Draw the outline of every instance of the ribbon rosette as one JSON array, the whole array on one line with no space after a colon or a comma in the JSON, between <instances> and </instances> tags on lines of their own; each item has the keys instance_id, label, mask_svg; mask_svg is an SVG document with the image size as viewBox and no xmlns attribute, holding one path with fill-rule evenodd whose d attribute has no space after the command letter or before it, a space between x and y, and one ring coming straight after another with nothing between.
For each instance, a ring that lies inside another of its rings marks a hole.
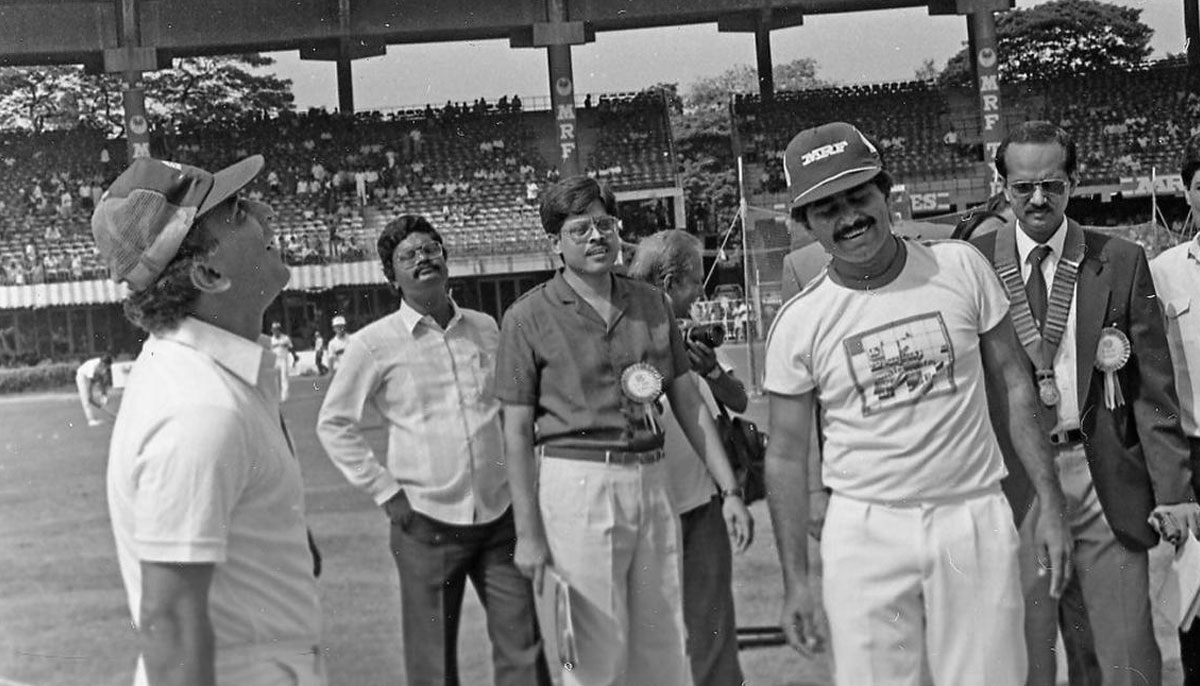
<instances>
[{"instance_id":1,"label":"ribbon rosette","mask_svg":"<svg viewBox=\"0 0 1200 686\"><path fill-rule=\"evenodd\" d=\"M652 403L663 393L663 375L649 363L640 362L627 367L623 372L621 378L622 391L629 399L642 406L647 426L651 432L657 434L662 433L654 417L655 411Z\"/></svg>"},{"instance_id":2,"label":"ribbon rosette","mask_svg":"<svg viewBox=\"0 0 1200 686\"><path fill-rule=\"evenodd\" d=\"M1106 407L1111 410L1125 403L1116 372L1124 367L1131 354L1131 345L1127 336L1120 330L1114 327L1106 327L1101 332L1095 359L1095 367L1104 374L1104 398Z\"/></svg>"}]
</instances>

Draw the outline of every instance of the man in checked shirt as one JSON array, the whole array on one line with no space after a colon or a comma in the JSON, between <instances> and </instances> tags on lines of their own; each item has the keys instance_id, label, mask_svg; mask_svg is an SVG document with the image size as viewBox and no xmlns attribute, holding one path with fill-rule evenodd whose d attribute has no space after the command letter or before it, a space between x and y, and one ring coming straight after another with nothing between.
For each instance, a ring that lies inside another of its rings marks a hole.
<instances>
[{"instance_id":1,"label":"man in checked shirt","mask_svg":"<svg viewBox=\"0 0 1200 686\"><path fill-rule=\"evenodd\" d=\"M388 224L376 244L385 275L402 297L399 310L352 334L319 414L317 432L329 456L351 482L380 503L391 522L390 546L399 572L407 684L412 686L459 685L456 655L458 625L465 584L469 577L486 610L488 630L493 646L495 684L499 686L550 685L537 627L531 584L513 564L515 530L506 475L498 402L493 395L493 369L499 334L496 322L486 314L458 307L449 296L446 256L441 236L424 217L404 215ZM361 423L368 404L384 417L389 428L386 467L364 439Z\"/></svg>"}]
</instances>

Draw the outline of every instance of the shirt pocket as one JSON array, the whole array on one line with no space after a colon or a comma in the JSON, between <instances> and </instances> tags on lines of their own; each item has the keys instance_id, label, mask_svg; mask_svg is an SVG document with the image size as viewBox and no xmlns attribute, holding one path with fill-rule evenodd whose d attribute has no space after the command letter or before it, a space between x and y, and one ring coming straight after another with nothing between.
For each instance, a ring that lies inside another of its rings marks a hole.
<instances>
[{"instance_id":1,"label":"shirt pocket","mask_svg":"<svg viewBox=\"0 0 1200 686\"><path fill-rule=\"evenodd\" d=\"M481 350L471 356L471 360L477 395L476 401L486 403L491 401L495 392L495 369L496 359L494 354Z\"/></svg>"}]
</instances>

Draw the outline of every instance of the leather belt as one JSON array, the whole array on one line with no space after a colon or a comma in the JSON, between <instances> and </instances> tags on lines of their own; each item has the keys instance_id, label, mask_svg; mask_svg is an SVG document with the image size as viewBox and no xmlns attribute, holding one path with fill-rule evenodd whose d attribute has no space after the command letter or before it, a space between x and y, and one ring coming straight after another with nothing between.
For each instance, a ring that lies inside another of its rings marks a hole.
<instances>
[{"instance_id":1,"label":"leather belt","mask_svg":"<svg viewBox=\"0 0 1200 686\"><path fill-rule=\"evenodd\" d=\"M1061 430L1049 432L1049 436L1051 444L1057 447L1065 447L1084 442L1084 434L1080 428L1074 428L1072 429Z\"/></svg>"},{"instance_id":2,"label":"leather belt","mask_svg":"<svg viewBox=\"0 0 1200 686\"><path fill-rule=\"evenodd\" d=\"M542 446L540 450L543 457L583 461L600 462L607 464L624 465L642 465L655 463L663 459L665 452L661 449L655 449L647 451L638 451L587 449L553 446Z\"/></svg>"}]
</instances>

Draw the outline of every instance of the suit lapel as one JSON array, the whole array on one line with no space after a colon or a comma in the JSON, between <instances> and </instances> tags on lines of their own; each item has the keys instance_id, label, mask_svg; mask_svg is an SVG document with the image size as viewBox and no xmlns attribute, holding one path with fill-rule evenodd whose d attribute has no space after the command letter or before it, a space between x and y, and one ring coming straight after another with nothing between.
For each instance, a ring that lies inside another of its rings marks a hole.
<instances>
[{"instance_id":1,"label":"suit lapel","mask_svg":"<svg viewBox=\"0 0 1200 686\"><path fill-rule=\"evenodd\" d=\"M1076 364L1078 399L1080 411L1082 416L1092 380L1095 354L1108 306L1111 289L1110 275L1105 270L1107 259L1097 246L1092 234L1085 232L1086 254L1080 269L1076 286L1077 313L1076 318Z\"/></svg>"}]
</instances>

